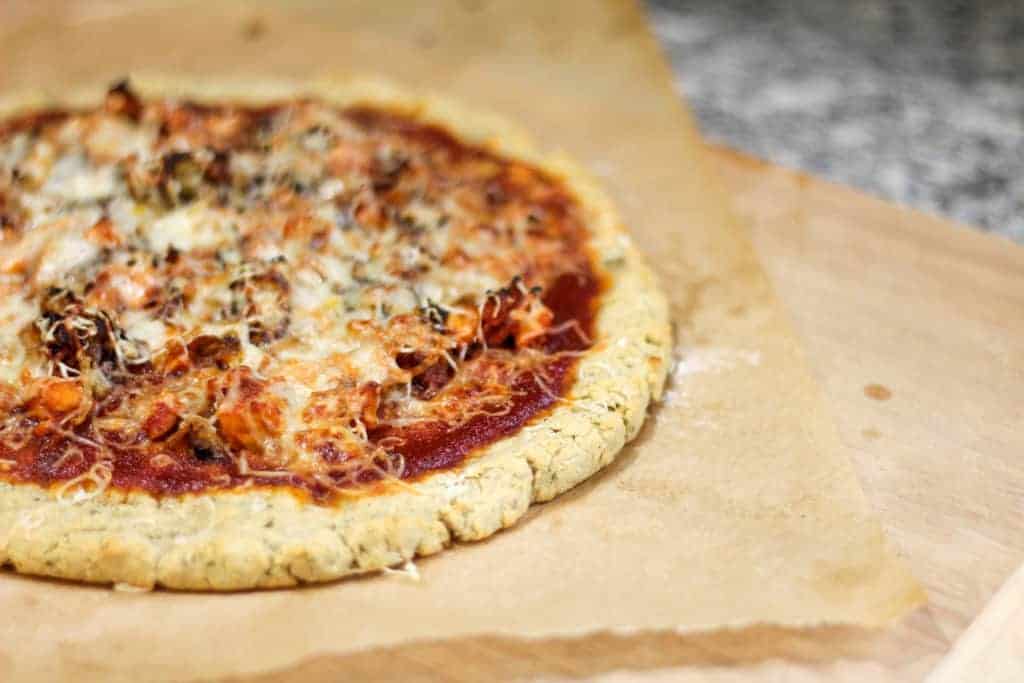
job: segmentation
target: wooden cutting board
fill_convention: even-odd
[[[709,149],[733,193],[736,209],[747,219],[764,264],[789,310],[832,403],[845,445],[889,533],[927,587],[931,606],[911,619],[892,639],[906,638],[897,661],[930,660],[949,649],[1024,559],[1024,248],[1009,241],[867,197],[852,190],[767,164],[725,149]],[[991,626],[991,640],[1003,643],[1003,650],[989,653],[1018,674],[1001,680],[1024,680],[1024,594],[1019,577],[989,608],[994,614],[1006,609],[1006,619]],[[995,680],[978,670],[979,680]]]

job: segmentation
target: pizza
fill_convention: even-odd
[[[549,500],[602,469],[636,435],[665,380],[670,343],[667,303],[607,198],[569,160],[536,152],[521,133],[495,118],[379,84],[186,84],[143,80],[52,99],[20,95],[0,105],[0,562],[22,572],[92,582],[207,590],[286,586],[394,567],[457,542],[481,539],[515,523],[532,502]]]

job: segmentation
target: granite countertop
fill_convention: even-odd
[[[763,0],[647,0],[651,24],[673,62],[679,88],[686,96],[708,138],[766,159],[862,189],[877,196],[974,225],[1024,242],[1024,3],[1013,0]]]

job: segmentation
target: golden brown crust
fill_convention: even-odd
[[[141,77],[133,80],[144,96],[183,94],[197,100],[229,98],[256,102],[307,93],[344,105],[359,102],[400,107],[425,121],[443,124],[463,138],[535,164],[562,178],[583,204],[595,249],[611,279],[595,322],[597,337],[594,349],[579,361],[576,381],[566,400],[546,417],[490,447],[457,469],[431,474],[411,483],[386,485],[383,489],[354,495],[331,507],[306,504],[287,491],[253,491],[155,499],[147,495],[116,492],[76,503],[58,501],[53,493],[36,487],[0,483],[0,563],[11,563],[18,571],[88,581],[203,590],[231,590],[324,581],[399,564],[415,556],[435,553],[453,541],[479,540],[515,523],[533,501],[550,500],[605,467],[639,430],[650,401],[660,396],[669,361],[670,335],[667,303],[604,194],[567,158],[539,155],[521,133],[495,117],[465,111],[441,98],[412,96],[379,82],[264,83],[199,84]],[[95,102],[103,90],[96,88],[53,99],[44,94],[0,99],[0,116],[27,107]]]

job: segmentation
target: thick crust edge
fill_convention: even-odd
[[[667,302],[607,197],[580,168],[561,155],[541,155],[522,132],[497,117],[467,110],[440,97],[417,95],[380,81],[252,82],[193,82],[141,75],[133,77],[133,86],[145,96],[186,95],[193,99],[260,101],[309,94],[340,104],[362,102],[399,108],[425,121],[441,124],[462,138],[535,164],[561,178],[582,202],[593,237],[593,247],[612,280],[596,320],[597,343],[594,351],[579,361],[576,381],[566,401],[516,434],[490,446],[459,467],[349,499],[329,508],[308,503],[287,491],[259,490],[155,499],[145,494],[114,492],[75,503],[59,501],[49,489],[0,482],[0,565],[10,564],[19,572],[92,582],[196,590],[232,590],[279,587],[330,580],[398,565],[415,557],[436,553],[455,541],[478,541],[516,523],[532,502],[551,500],[606,466],[639,431],[650,403],[661,395],[670,360],[671,335]],[[0,116],[45,106],[86,104],[100,101],[104,86],[54,94],[43,92],[0,97]]]

